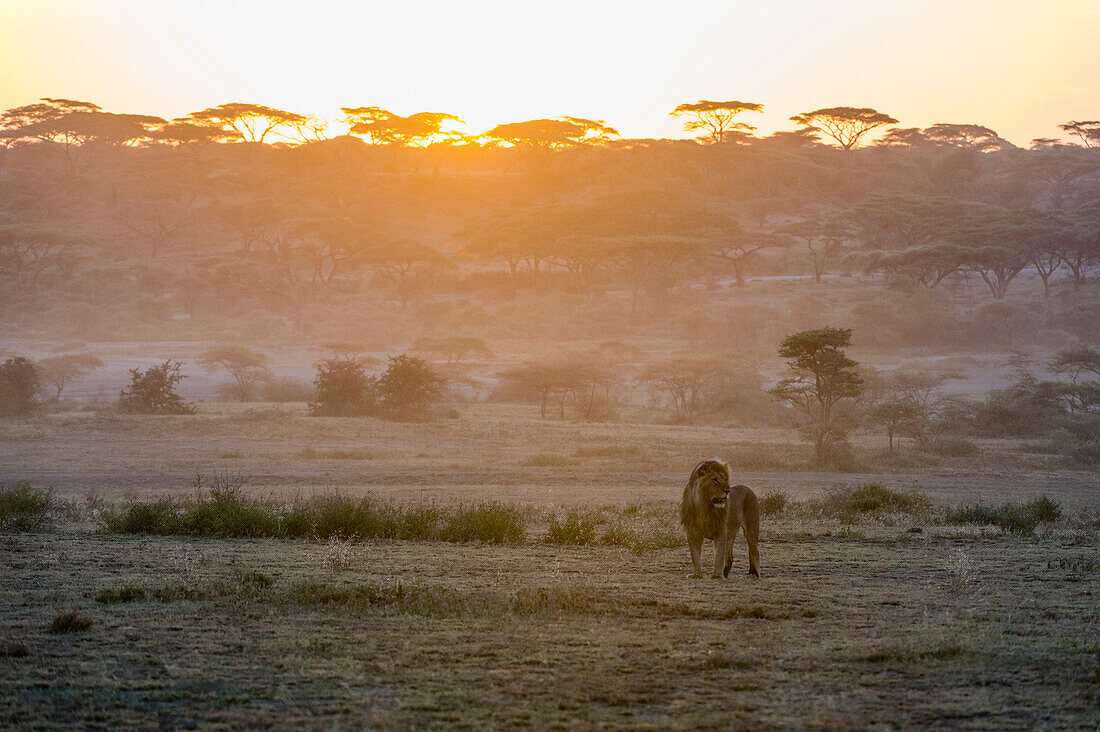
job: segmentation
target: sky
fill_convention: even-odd
[[[517,0],[425,0],[415,3],[321,0],[174,0],[0,0],[0,110],[25,104],[45,96],[90,100],[110,111],[174,117],[229,101],[253,102],[337,120],[340,107],[378,106],[402,115],[431,110],[459,115],[474,134],[499,123],[566,115],[606,120],[626,137],[690,137],[668,113],[680,103],[706,99],[764,103],[764,113],[743,115],[763,133],[795,127],[787,117],[824,106],[870,106],[896,117],[905,128],[942,122],[984,124],[1020,146],[1037,137],[1060,137],[1057,125],[1071,119],[1100,119],[1100,0],[858,0],[658,1],[552,3]]]

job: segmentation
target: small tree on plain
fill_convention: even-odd
[[[56,389],[55,400],[60,400],[63,390],[71,381],[103,367],[103,361],[94,355],[88,354],[65,354],[58,356],[50,357],[40,360],[38,364],[44,380],[48,382]]]
[[[270,375],[267,356],[261,352],[241,346],[229,345],[222,345],[206,350],[196,361],[208,371],[223,369],[231,375],[235,383],[235,390],[240,401],[249,401],[253,398],[256,387]]]
[[[425,361],[415,356],[400,355],[391,358],[388,368],[378,380],[377,387],[383,413],[388,417],[395,419],[423,419],[442,394],[443,381],[428,365]]]
[[[119,407],[123,412],[143,414],[192,414],[195,410],[194,404],[183,400],[176,390],[179,384],[186,377],[180,373],[181,363],[170,360],[142,371],[138,369],[130,369],[131,385],[120,392]]]
[[[356,357],[338,355],[318,363],[313,381],[315,388],[315,398],[309,404],[310,413],[316,416],[332,416],[347,417],[368,415],[373,412],[378,402],[376,379],[366,373],[362,362]]]
[[[11,417],[25,416],[37,410],[37,396],[40,390],[40,370],[31,360],[21,356],[7,358],[0,366],[0,416]]]
[[[801,413],[808,421],[808,431],[814,444],[816,466],[823,467],[828,463],[832,449],[846,444],[842,425],[834,419],[837,403],[846,398],[853,398],[860,395],[862,380],[856,370],[858,364],[847,356],[844,349],[851,345],[851,329],[826,327],[793,334],[782,340],[778,355],[788,360],[788,376],[780,380],[769,392],[774,398],[787,403]]]

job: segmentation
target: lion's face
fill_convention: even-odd
[[[709,505],[716,509],[725,509],[730,491],[728,467],[722,462],[717,460],[707,460],[700,464],[695,470],[693,477],[697,490],[698,500],[701,505]]]

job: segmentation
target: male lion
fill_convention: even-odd
[[[694,577],[702,578],[701,553],[704,539],[713,539],[715,543],[715,557],[712,578],[728,577],[732,563],[732,545],[739,529],[743,527],[749,550],[749,575],[759,576],[757,542],[759,534],[759,506],[755,494],[745,485],[729,486],[729,468],[724,461],[714,458],[699,463],[693,471],[684,490],[680,510],[680,519],[685,531],[694,568]]]

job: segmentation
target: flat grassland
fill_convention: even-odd
[[[421,425],[307,418],[289,408],[209,411],[193,417],[141,418],[78,413],[0,424],[0,480],[52,487],[69,506],[48,530],[0,535],[0,718],[11,727],[239,726],[483,727],[1094,728],[1100,699],[1100,495],[1096,473],[1047,466],[1012,441],[983,442],[979,458],[898,464],[878,473],[839,475],[803,471],[804,449],[786,432],[625,424],[587,425],[535,419],[530,409],[479,405],[455,419]],[[520,544],[109,535],[95,518],[108,504],[192,494],[195,473],[251,474],[247,489],[255,500],[282,501],[317,495],[374,495],[393,502],[499,500],[524,507],[527,534]],[[739,539],[730,580],[692,580],[686,547],[670,542],[632,548],[598,538],[609,525],[675,531],[675,500],[693,463],[712,454],[732,458],[736,478],[765,493],[783,489],[791,503],[762,520],[762,578],[748,578],[744,542]],[[942,520],[951,505],[1026,501],[1042,493],[1060,502],[1064,516],[1025,533]],[[864,483],[920,491],[932,500],[929,510],[835,513],[820,508],[838,486]],[[571,512],[606,519],[586,545],[548,544],[548,528]]]

